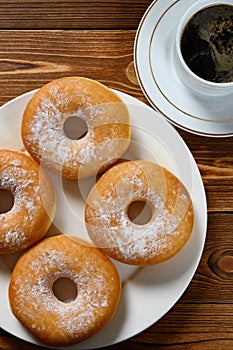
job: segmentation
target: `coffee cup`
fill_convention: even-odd
[[[180,79],[194,92],[200,95],[215,96],[224,96],[233,93],[233,5],[232,0],[198,0],[185,12],[181,19],[177,28],[174,48],[175,68]]]

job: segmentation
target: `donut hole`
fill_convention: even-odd
[[[14,197],[11,191],[6,189],[0,189],[0,214],[5,213],[11,210],[14,204]]]
[[[84,138],[88,131],[88,128],[86,123],[82,118],[75,116],[71,116],[66,119],[63,125],[63,130],[65,135],[70,139],[75,140],[79,140],[83,138]]]
[[[136,200],[132,202],[131,202],[128,207],[127,210],[127,214],[130,221],[137,225],[144,225],[148,223],[152,218],[152,210],[151,206],[147,201],[143,200]]]
[[[69,279],[71,278],[62,277],[60,278],[59,278],[53,283],[52,290],[56,298],[61,301],[65,303],[69,303],[73,301],[77,298],[77,289],[76,285],[73,280]]]

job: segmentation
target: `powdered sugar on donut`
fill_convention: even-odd
[[[33,217],[37,206],[40,201],[40,190],[39,185],[32,180],[35,175],[35,171],[27,171],[23,169],[17,163],[13,164],[6,164],[5,169],[0,174],[0,188],[10,190],[14,197],[14,206],[10,212],[0,214],[0,224],[5,234],[1,234],[0,239],[0,243],[4,248],[9,246],[13,249],[19,247],[24,247],[27,240],[27,238],[24,232],[29,223],[33,221]],[[33,198],[26,190],[30,185],[34,186],[34,194]],[[17,216],[24,211],[23,221],[19,224]],[[29,174],[30,179],[27,178]]]
[[[119,185],[118,198],[107,212],[99,207],[102,205],[106,208],[106,203],[108,207],[112,203],[111,192],[107,193],[107,201],[104,203],[99,201],[93,203],[95,208],[98,207],[98,212],[94,214],[95,226],[93,226],[92,237],[94,232],[95,237],[94,242],[98,241],[97,245],[103,248],[113,249],[117,247],[124,258],[127,259],[133,256],[138,256],[142,257],[146,256],[156,240],[156,248],[158,251],[162,248],[166,248],[167,242],[163,234],[164,228],[166,226],[167,232],[171,235],[174,231],[174,229],[177,225],[177,218],[170,215],[168,211],[164,206],[164,200],[153,192],[149,191],[143,195],[140,190],[130,193],[126,198],[125,194],[128,194],[128,190],[124,191],[124,187]],[[127,204],[139,198],[149,202],[156,212],[156,219],[142,226],[134,224],[130,220],[127,213]],[[138,182],[139,188],[140,186],[140,179],[137,181],[137,177],[133,177],[130,182]]]
[[[43,192],[41,191],[39,170],[39,166],[33,164],[31,158],[20,152],[2,150],[0,154],[0,188],[11,192],[14,198],[13,207],[8,211],[4,213],[0,213],[0,250],[3,252],[12,252],[24,249],[28,246],[29,242],[34,242],[33,236],[38,233],[34,231],[37,220],[39,220],[38,211],[44,210],[43,199]],[[25,167],[25,163],[28,159],[29,164]],[[43,187],[45,184],[43,181]],[[42,226],[42,222],[39,224]]]
[[[95,276],[95,268],[86,262],[78,274],[75,268],[72,272],[68,261],[68,257],[61,252],[48,249],[42,252],[39,261],[34,260],[28,268],[29,279],[21,283],[18,291],[17,289],[17,296],[21,301],[23,305],[29,301],[33,304],[32,313],[22,310],[21,312],[32,321],[37,315],[39,309],[43,309],[45,313],[51,312],[57,320],[57,326],[67,332],[72,333],[76,331],[80,327],[84,332],[95,320],[96,307],[108,307],[108,300],[104,291],[104,280],[101,274]],[[62,277],[67,277],[74,281],[75,285],[77,286],[78,296],[73,302],[65,303],[58,300],[54,295],[52,291],[52,286],[55,280]],[[37,275],[36,282],[32,287],[30,281],[30,270],[33,275]],[[43,321],[40,324],[34,325],[38,330],[43,331]],[[96,291],[93,297],[93,285],[95,285]],[[88,274],[92,276],[90,280],[86,279]],[[54,269],[54,273],[49,272]],[[92,288],[88,287],[91,283]],[[75,261],[71,262],[75,265]]]
[[[101,167],[121,156],[128,146],[129,142],[127,137],[120,135],[113,123],[120,123],[120,113],[116,113],[116,105],[122,105],[121,101],[117,102],[96,103],[94,97],[93,92],[83,90],[79,80],[72,80],[73,87],[72,91],[67,92],[67,89],[59,87],[54,83],[49,86],[47,94],[38,93],[39,99],[37,106],[33,111],[33,115],[27,116],[28,120],[27,130],[23,135],[23,139],[25,146],[34,157],[52,170],[59,173],[69,173],[68,177],[77,177],[79,172],[83,177],[94,175],[99,171]],[[88,130],[87,134],[82,138],[77,140],[71,139],[64,133],[64,122],[70,117],[75,117],[80,118],[86,123]],[[96,126],[108,125],[108,131],[105,135],[102,140],[96,138]],[[125,109],[122,114],[127,124],[128,115]],[[111,110],[113,104],[115,107]]]
[[[115,291],[114,282],[116,278],[115,274],[108,275],[98,261],[99,255],[94,251],[86,253],[89,255],[82,258],[82,253],[77,252],[77,258],[73,250],[78,249],[76,245],[72,243],[72,240],[67,242],[66,237],[62,237],[64,244],[68,245],[70,249],[62,251],[62,246],[54,246],[52,240],[56,241],[56,237],[52,237],[47,245],[42,242],[41,246],[36,247],[37,253],[23,262],[23,268],[27,270],[27,274],[26,278],[20,274],[14,275],[14,283],[11,287],[14,292],[14,296],[17,306],[17,315],[23,324],[27,323],[29,329],[39,336],[49,331],[49,327],[52,327],[51,331],[55,328],[61,343],[68,343],[75,338],[77,342],[86,337],[96,325],[99,327],[98,320],[111,310]],[[64,277],[73,281],[77,290],[77,297],[73,301],[65,303],[59,300],[53,292],[53,285],[56,280]],[[30,252],[27,253],[29,258]]]
[[[179,184],[173,191],[174,198],[171,203],[167,200],[168,190],[165,176],[161,170],[157,175],[164,177],[159,183],[156,191],[153,187],[156,180],[153,180],[153,173],[148,172],[144,167],[143,162],[137,161],[132,166],[133,170],[123,174],[119,180],[115,182],[107,182],[107,178],[114,178],[114,170],[109,170],[103,178],[103,182],[106,180],[105,187],[101,185],[101,191],[98,191],[98,184],[89,196],[86,212],[87,229],[91,238],[97,246],[103,249],[109,255],[117,259],[117,257],[125,262],[142,261],[151,256],[158,256],[163,252],[168,252],[173,249],[175,239],[181,235],[180,225],[192,214],[192,207],[190,207],[190,198],[184,187]],[[138,225],[132,222],[129,218],[127,210],[129,204],[138,200],[143,201],[148,203],[152,209],[152,217],[150,221],[143,225]],[[122,165],[118,167],[120,174]]]

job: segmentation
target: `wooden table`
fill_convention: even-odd
[[[20,94],[39,87],[50,80],[60,77],[78,75],[98,80],[112,88],[120,90],[146,102],[135,77],[133,61],[133,47],[136,30],[142,16],[151,1],[147,0],[40,0],[9,0],[0,2],[0,101],[1,105]],[[174,307],[158,322],[145,331],[122,343],[108,348],[111,349],[167,349],[224,350],[233,349],[233,138],[215,139],[197,136],[178,130],[190,149],[198,165],[202,175],[208,200],[208,230],[204,252],[199,266],[191,283],[184,294]],[[29,350],[43,349],[18,339],[0,329],[0,350],[31,349]]]

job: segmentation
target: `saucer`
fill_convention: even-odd
[[[136,34],[134,48],[134,62],[136,74],[141,88],[149,103],[169,121],[176,126],[182,129],[202,136],[221,137],[228,137],[233,136],[233,94],[222,97],[209,97],[196,94],[181,81],[176,72],[174,57],[174,50],[176,30],[180,20],[185,12],[196,0],[155,0],[148,8],[141,20]]]

